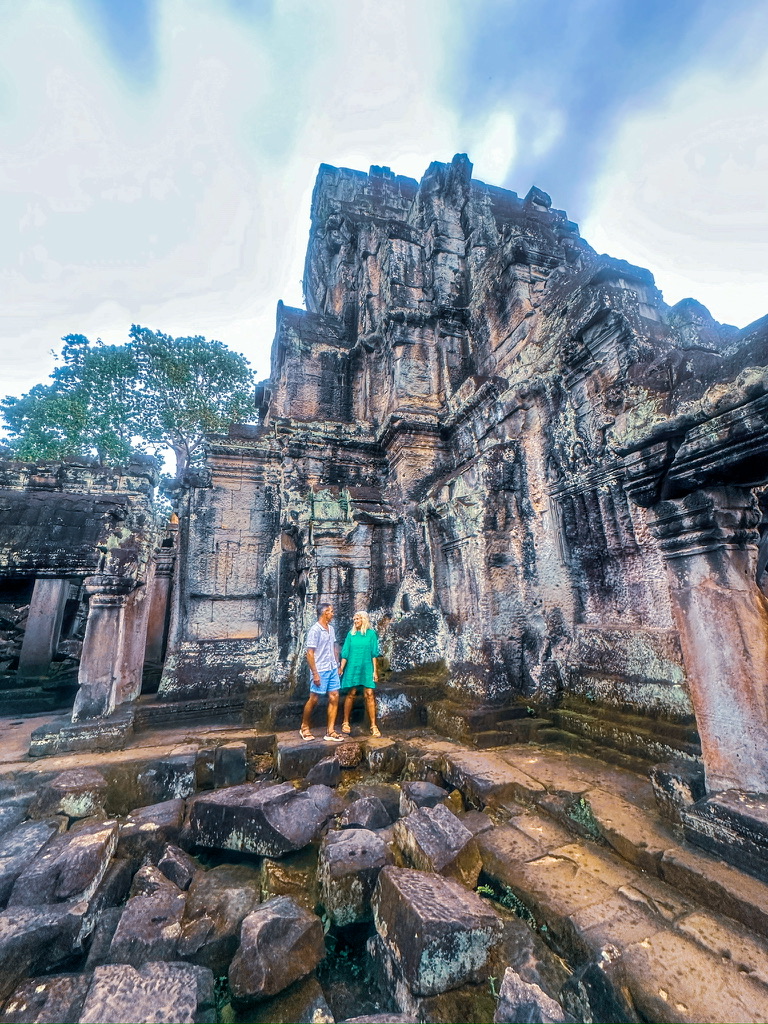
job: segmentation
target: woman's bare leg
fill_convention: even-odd
[[[343,716],[343,725],[346,727],[350,727],[350,717],[356,693],[356,688],[354,688],[349,690],[344,701]]]
[[[365,687],[364,692],[366,709],[369,720],[371,731],[377,729],[376,716],[375,691],[374,689]]]

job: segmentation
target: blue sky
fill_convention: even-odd
[[[266,376],[277,299],[299,305],[310,195],[320,161],[364,169],[374,162],[419,178],[430,161],[466,151],[475,164],[475,177],[525,193],[533,183],[549,192],[594,247],[650,268],[669,303],[693,294],[721,320],[743,326],[768,312],[768,3],[759,0],[376,0],[0,0],[0,393],[18,393],[48,376],[61,335],[72,332],[122,342],[132,321],[175,334],[204,333],[243,351]]]

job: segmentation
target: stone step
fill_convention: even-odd
[[[471,740],[476,748],[481,749],[504,746],[516,743],[525,743],[537,740],[539,729],[549,727],[549,720],[526,717],[499,721],[496,729],[476,733]]]
[[[243,721],[244,697],[240,695],[231,696],[181,701],[160,701],[153,697],[140,698],[135,704],[134,731],[141,731],[149,729],[168,727],[178,727],[191,723],[206,723],[214,721],[218,724]]]
[[[592,999],[592,1019],[682,1021],[686,1022],[736,1020],[765,1021],[768,1017],[768,944],[742,927],[703,908],[663,881],[635,868],[614,853],[583,840],[556,846],[559,838],[545,823],[537,829],[534,815],[523,812],[518,828],[517,819],[475,837],[483,862],[484,877],[501,889],[502,895],[555,950],[577,968],[575,977],[582,977],[579,999]],[[590,968],[598,968],[598,992],[590,991]],[[595,1016],[608,1001],[615,1016]]]
[[[427,710],[427,724],[441,734],[461,741],[472,742],[478,734],[500,730],[505,723],[524,722],[530,718],[527,706],[521,702],[503,707],[465,707],[448,700],[432,701]]]
[[[616,749],[633,757],[644,759],[649,763],[657,763],[667,761],[681,754],[692,757],[699,756],[701,751],[697,738],[690,728],[673,723],[650,722],[635,716],[598,716],[566,708],[557,708],[550,713],[553,726],[569,733],[584,736],[601,747]]]
[[[537,742],[556,744],[571,750],[577,751],[590,755],[638,774],[646,774],[652,762],[647,759],[633,756],[609,746],[604,746],[580,733],[569,732],[564,729],[547,726],[540,729],[537,734]]]

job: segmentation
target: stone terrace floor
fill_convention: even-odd
[[[546,941],[571,967],[582,968],[584,1001],[595,1007],[602,978],[608,979],[610,991],[623,993],[640,1018],[649,1021],[768,1022],[768,886],[688,844],[676,830],[659,816],[648,779],[584,755],[545,745],[523,744],[478,751],[421,730],[392,733],[379,740],[352,735],[365,752],[400,747],[423,778],[433,770],[462,793],[465,806],[484,809],[491,827],[477,834],[485,875],[502,891],[509,891],[525,908],[524,915]],[[262,754],[272,748],[277,766],[302,756],[315,762],[333,751],[332,744],[301,744],[296,732],[266,735],[239,727],[190,727],[140,733],[123,752],[30,760],[26,754],[30,731],[47,718],[0,719],[0,791],[85,764],[103,770],[133,762],[187,755],[224,743],[245,743]]]

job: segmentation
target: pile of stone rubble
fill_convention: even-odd
[[[123,761],[53,773],[20,772],[6,778],[0,818],[0,1022],[407,1021],[727,1020],[741,1002],[750,1020],[768,1020],[768,991],[758,967],[741,967],[761,946],[744,933],[727,966],[688,938],[700,912],[685,897],[608,851],[598,826],[633,859],[627,823],[619,821],[620,800],[600,803],[608,775],[552,774],[559,763],[522,746],[529,776],[496,754],[471,752],[448,743],[413,740],[350,741],[331,751],[323,742],[302,743],[293,734],[256,744],[230,743],[134,764]],[[675,995],[688,984],[680,956],[690,947],[691,965],[720,987],[722,1016],[699,1016],[700,1006]],[[656,947],[667,951],[668,990],[658,988]],[[554,813],[570,806],[573,834],[532,806]],[[637,847],[650,864],[657,836],[648,831]],[[575,782],[591,801],[568,802]]]

